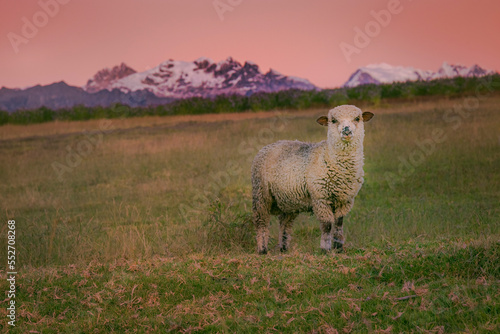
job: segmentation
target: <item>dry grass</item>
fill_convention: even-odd
[[[277,113],[276,111],[269,111],[267,112],[257,112],[211,114],[195,115],[155,116],[149,116],[132,118],[114,119],[111,121],[114,129],[119,130],[142,128],[173,127],[192,122],[201,123],[214,123],[230,121],[240,121],[252,119],[263,119],[275,117]],[[103,120],[98,120],[76,121],[67,121],[69,122],[56,121],[47,123],[24,125],[16,125],[8,124],[0,127],[0,140],[28,138],[33,137],[40,137],[71,134],[78,134],[84,131],[96,131],[100,129]],[[310,113],[310,110],[306,111],[284,111],[279,113],[303,115]]]
[[[279,111],[232,113],[194,115],[154,116],[150,116],[131,118],[115,119],[111,120],[113,128],[117,130],[121,130],[143,128],[157,128],[181,126],[188,123],[215,123],[231,121],[241,121],[253,119],[265,119],[275,117],[277,114],[290,115],[301,117],[308,115],[322,115],[325,110],[315,109],[295,111],[288,110]],[[17,139],[25,138],[77,134],[87,131],[95,131],[99,130],[103,121],[96,118],[96,120],[78,121],[56,121],[47,123],[24,125],[16,125],[8,124],[0,127],[0,140]],[[427,109],[441,109],[452,108],[458,100],[443,99],[434,101],[405,102],[397,105],[397,108],[393,108],[389,105],[368,108],[379,115],[395,113],[405,113],[420,112]]]
[[[0,140],[0,155],[7,163],[0,165],[0,198],[3,208],[0,219],[15,218],[24,237],[21,247],[24,265],[40,266],[49,263],[62,264],[146,257],[152,254],[169,255],[202,252],[212,253],[253,252],[253,238],[240,245],[251,208],[250,164],[256,152],[265,145],[280,139],[319,141],[327,134],[314,120],[326,111],[313,109],[301,111],[137,118],[110,121],[115,130],[103,133],[101,142],[59,181],[52,167],[55,161],[65,163],[68,146],[74,150],[87,137],[79,131],[99,128],[102,120],[79,122],[0,127],[4,140]],[[497,235],[500,212],[497,204],[500,199],[497,168],[500,160],[498,130],[500,126],[499,97],[492,97],[481,102],[480,108],[471,115],[458,130],[453,130],[442,119],[443,113],[461,100],[444,100],[370,108],[377,115],[366,127],[366,182],[346,223],[348,247],[365,247],[384,240],[403,240],[421,235],[431,239],[462,236]],[[385,174],[398,172],[399,157],[406,157],[417,148],[415,141],[425,139],[434,127],[442,127],[448,137],[415,171],[391,188]],[[300,215],[294,227],[294,247],[302,252],[314,254],[318,249],[319,229],[313,216]],[[273,245],[277,234],[275,223],[271,240]]]
[[[294,251],[290,254],[263,256],[241,254],[234,256],[223,254],[215,257],[197,253],[182,257],[153,257],[143,260],[119,260],[108,263],[93,261],[84,264],[44,268],[27,268],[18,276],[23,288],[19,290],[18,299],[23,304],[18,310],[18,326],[10,332],[86,332],[146,333],[173,332],[263,333],[268,332],[320,333],[421,333],[485,333],[498,331],[498,258],[500,249],[494,240],[487,238],[475,243],[441,243],[412,240],[394,245],[385,243],[379,247],[358,250],[340,255],[312,255]],[[6,318],[7,308],[0,308],[0,316]]]

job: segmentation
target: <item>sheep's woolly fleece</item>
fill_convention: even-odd
[[[253,200],[254,222],[256,226],[259,252],[267,252],[268,228],[270,214],[280,214],[280,221],[293,220],[298,213],[312,210],[322,225],[331,225],[350,211],[363,182],[363,157],[364,121],[371,119],[372,113],[362,114],[361,110],[354,106],[343,105],[330,110],[327,117],[321,117],[317,122],[328,127],[328,140],[317,143],[307,143],[296,141],[280,141],[264,147],[255,157],[252,167]],[[329,249],[329,230],[326,226],[323,234],[321,247]],[[288,246],[286,241],[281,238],[290,239],[283,227],[280,235],[280,246]],[[340,225],[340,230],[334,233],[344,242]]]

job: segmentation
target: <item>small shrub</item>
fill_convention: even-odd
[[[217,198],[208,209],[208,217],[203,223],[203,227],[206,232],[204,245],[211,250],[217,251],[244,250],[248,251],[252,249],[254,240],[253,233],[252,215],[251,212],[235,212],[238,210],[233,207],[231,203],[227,205]]]

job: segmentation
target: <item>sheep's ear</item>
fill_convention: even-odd
[[[328,118],[326,116],[322,116],[320,117],[315,121],[319,124],[323,126],[328,126]]]
[[[362,117],[364,122],[368,122],[374,115],[373,113],[366,111],[368,112],[363,112]]]

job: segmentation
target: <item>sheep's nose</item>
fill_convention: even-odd
[[[352,133],[352,132],[349,127],[345,126],[347,127],[344,127],[342,131],[342,135],[347,136],[351,135]]]

